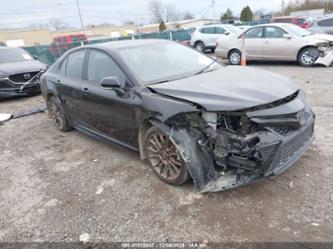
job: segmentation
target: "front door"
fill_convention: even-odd
[[[84,93],[83,97],[84,117],[85,122],[89,128],[103,135],[136,148],[138,147],[137,136],[140,123],[136,115],[136,106],[139,106],[140,100],[134,93],[133,87],[128,81],[126,76],[120,68],[109,55],[102,51],[94,49],[91,49],[89,53],[87,64],[87,71],[83,88]],[[101,83],[104,78],[109,76],[115,76],[126,85],[123,89],[106,89],[101,86]]]
[[[297,42],[295,38],[290,35],[285,31],[282,29],[278,27],[271,26],[267,26],[266,28],[265,26],[264,37],[264,55],[265,59],[270,60],[295,60],[295,47],[297,47]]]

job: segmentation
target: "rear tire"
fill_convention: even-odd
[[[197,42],[196,42],[194,46],[197,51],[198,49],[198,51],[203,53],[205,50],[205,44],[203,42],[199,41]]]
[[[189,178],[189,173],[187,167],[180,154],[177,148],[167,135],[159,129],[155,127],[151,127],[146,133],[145,140],[145,153],[148,161],[154,173],[163,181],[171,185],[178,186],[184,184]]]
[[[301,50],[298,56],[298,61],[301,66],[308,67],[313,66],[315,62],[318,58],[320,56],[320,52],[317,48],[313,47],[308,47]]]
[[[240,65],[241,63],[241,53],[238,49],[234,49],[230,51],[228,55],[229,63],[232,65]]]
[[[53,120],[58,130],[65,132],[71,130],[72,128],[69,124],[69,123],[61,106],[61,105],[57,99],[53,96],[49,98],[48,98],[46,102],[47,102],[47,108],[50,116]]]

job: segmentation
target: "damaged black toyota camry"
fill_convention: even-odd
[[[164,182],[179,186],[191,178],[198,192],[219,191],[253,182],[282,173],[298,160],[314,139],[314,114],[307,103],[303,92],[291,80],[269,72],[246,67],[227,67],[198,52],[174,42],[158,40],[138,40],[113,42],[77,48],[66,53],[41,77],[41,88],[50,114],[59,130],[67,131],[73,128],[96,137],[139,151],[141,159],[147,159],[154,173]]]

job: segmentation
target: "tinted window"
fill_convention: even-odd
[[[224,29],[220,27],[215,27],[215,33],[218,34],[224,34],[225,33],[225,29]]]
[[[95,50],[91,50],[90,55],[89,53],[88,70],[88,80],[90,81],[101,82],[105,77],[112,76],[117,76],[120,81],[124,83],[126,83],[126,78],[124,74],[114,61],[113,61],[111,57],[105,53]]]
[[[77,78],[81,78],[82,72],[82,68],[85,52],[85,50],[80,50],[69,54],[67,61],[66,72],[66,74],[67,76]]]
[[[206,28],[202,28],[201,31],[200,29],[201,33],[209,34],[213,34],[214,33],[214,29],[216,28],[212,27],[208,27]]]
[[[246,38],[262,38],[263,32],[263,28],[261,27],[257,27],[259,28],[254,28],[247,31],[246,34]]]
[[[282,38],[283,36],[286,32],[279,28],[275,27],[265,27],[265,38]]]
[[[329,18],[331,19],[322,20],[318,22],[318,25],[321,26],[328,27],[329,26],[333,26],[333,18]]]
[[[298,18],[300,19],[297,19],[296,24],[300,25],[301,24],[305,24],[306,22],[306,20],[302,18]]]

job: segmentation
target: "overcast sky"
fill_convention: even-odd
[[[50,18],[60,18],[74,27],[79,27],[80,24],[75,0],[0,0],[0,28],[10,27],[14,28],[19,27],[25,27],[33,24],[44,23],[48,23]],[[120,24],[127,20],[132,20],[136,22],[146,24],[152,21],[146,7],[149,0],[78,0],[82,11],[84,25],[105,23]],[[250,1],[240,0],[216,0],[216,15],[219,16],[228,8],[232,9],[235,14],[239,14],[243,6],[249,5],[252,10],[264,9],[268,11],[280,8],[281,0],[254,0]],[[213,18],[213,10],[211,7],[211,0],[162,0],[163,3],[169,3],[174,4],[179,11],[190,11],[198,18],[204,17]]]

